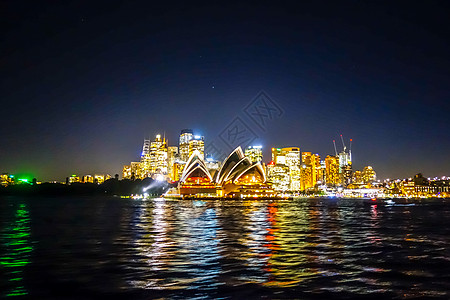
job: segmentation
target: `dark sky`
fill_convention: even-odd
[[[324,157],[334,152],[332,141],[343,134],[346,139],[353,138],[353,156],[355,169],[371,164],[381,178],[410,177],[419,172],[428,177],[450,175],[450,60],[449,1],[295,1],[291,2],[267,1],[240,3],[208,1],[202,4],[168,2],[152,5],[153,1],[48,1],[1,1],[0,78],[0,172],[31,172],[40,180],[62,179],[71,174],[120,173],[122,165],[138,158],[144,137],[165,132],[170,144],[175,144],[181,129],[190,128],[205,136],[206,144],[220,140],[220,134],[238,116],[258,137],[254,142],[264,146],[266,163],[272,146],[299,146],[302,151],[312,151]],[[244,109],[263,89],[283,111],[260,128],[246,115]]]

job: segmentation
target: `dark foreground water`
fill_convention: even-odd
[[[438,201],[407,206],[370,205],[357,200],[223,201],[170,201],[161,199],[137,200],[114,198],[11,198],[0,198],[0,291],[3,297],[26,297],[42,299],[151,299],[222,298],[226,299],[277,298],[319,299],[330,298],[450,298],[450,202]]]

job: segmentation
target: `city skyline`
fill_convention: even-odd
[[[30,3],[25,7],[12,1],[5,4],[4,29],[0,94],[4,103],[0,112],[0,118],[5,126],[0,127],[0,172],[29,173],[43,180],[62,179],[74,172],[85,174],[120,173],[120,165],[139,156],[141,140],[159,133],[174,141],[181,128],[191,128],[210,142],[221,141],[221,132],[237,118],[251,128],[255,135],[254,144],[263,146],[264,156],[268,157],[272,146],[293,147],[319,154],[323,157],[334,152],[332,140],[338,140],[340,134],[353,141],[355,167],[360,170],[366,165],[375,166],[379,178],[409,178],[420,172],[431,177],[447,176],[450,169],[448,130],[450,50],[448,36],[448,3],[433,0],[424,5],[416,3],[390,2],[362,3],[351,0],[344,5],[335,2],[293,3],[248,3],[232,4],[209,3],[194,7],[184,3],[173,5],[162,4],[111,2],[107,5],[69,1],[62,4]],[[280,114],[265,127],[250,118],[248,107],[260,92],[265,91],[280,109]],[[225,153],[234,148],[221,145]]]

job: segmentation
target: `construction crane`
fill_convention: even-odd
[[[344,142],[342,134],[340,136],[343,146],[343,151],[345,152],[346,151],[346,147]]]
[[[335,140],[333,140],[334,147],[335,151],[335,155],[338,156],[338,153],[337,152]]]

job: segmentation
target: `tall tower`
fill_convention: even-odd
[[[347,150],[347,148],[344,142],[342,135],[340,135],[343,146],[343,151],[338,154],[339,160],[339,174],[341,183],[344,185],[351,183],[352,177],[352,164],[351,149]],[[351,145],[352,139],[350,139],[350,147]]]
[[[339,172],[339,160],[337,156],[332,156],[328,155],[325,159],[325,181],[328,186],[335,186],[339,184],[340,183]]]
[[[162,139],[159,133],[156,137],[155,141],[152,141],[150,145],[150,170],[149,170],[151,174],[167,174],[168,168],[167,169],[168,164],[167,159],[168,152],[167,143],[165,139],[166,138]]]
[[[193,134],[193,130],[191,129],[182,129],[181,132],[179,140],[179,150],[180,160],[185,162],[188,160],[189,156],[189,141],[194,138]]]
[[[200,154],[201,159],[204,159],[204,138],[205,137],[196,135],[191,139],[188,142],[188,158],[197,150]]]
[[[300,166],[300,149],[297,147],[287,147],[285,148],[272,148],[272,161],[270,166],[272,175],[270,180],[274,183],[274,189],[282,190],[276,187],[277,184],[284,189],[292,191],[300,191],[300,177],[301,173]]]
[[[150,172],[150,147],[151,143],[150,139],[146,139],[144,140],[143,149],[141,154],[140,165],[140,172],[142,177],[144,178],[149,176]]]
[[[245,156],[249,157],[252,162],[258,162],[262,161],[263,154],[262,153],[262,146],[250,146],[245,149]]]
[[[174,166],[175,163],[178,158],[178,147],[176,146],[171,146],[169,147],[168,148],[168,153],[167,160],[168,166],[167,165],[168,170],[168,173],[171,179],[175,181],[173,174],[173,170]]]
[[[321,169],[320,160],[320,156],[317,154],[313,154],[310,152],[303,152],[302,155],[301,178],[301,190],[305,190],[314,187],[320,179],[320,167]]]

